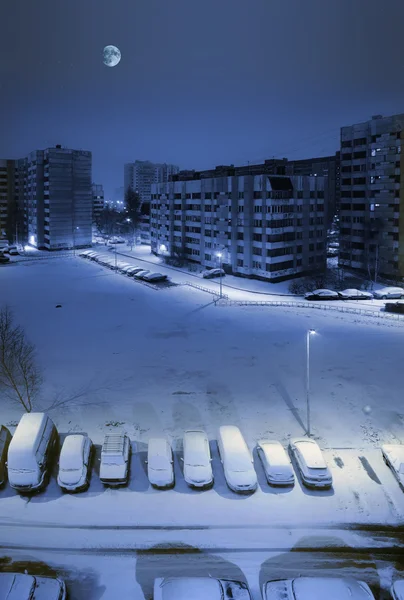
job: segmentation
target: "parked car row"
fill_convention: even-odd
[[[294,578],[270,580],[263,583],[262,588],[262,600],[318,600],[326,598],[342,600],[375,600],[373,593],[367,583],[352,577],[298,577]],[[244,581],[210,577],[167,577],[154,579],[153,600],[253,600],[248,584]],[[42,577],[34,576],[26,573],[0,573],[0,598],[7,600],[65,600],[67,596],[66,585],[60,578]],[[393,583],[390,590],[393,600],[404,600],[404,580],[398,580]]]
[[[304,297],[308,300],[359,300],[380,299],[393,299],[395,298],[404,299],[404,289],[400,287],[385,287],[371,292],[355,289],[347,289],[339,292],[327,289],[319,289],[306,293]]]
[[[19,253],[17,245],[8,245],[1,249],[2,253],[4,254],[8,254],[12,256],[15,255],[19,255]]]
[[[115,258],[103,255],[90,250],[87,250],[79,253],[82,258],[86,258],[111,269],[116,269],[121,273],[134,278],[143,280],[151,283],[160,282],[167,280],[167,275],[150,271],[141,267],[121,261],[116,261]]]
[[[34,492],[43,488],[49,480],[52,463],[59,446],[59,435],[53,422],[46,413],[29,413],[23,415],[13,437],[5,426],[0,427],[0,484],[5,482],[7,475],[11,487],[20,493]],[[332,486],[332,476],[319,446],[313,439],[304,437],[291,440],[288,447],[289,455],[279,441],[263,439],[257,442],[257,453],[263,467],[268,483],[273,486],[288,486],[294,484],[295,478],[292,463],[305,486],[312,488],[326,489]],[[218,430],[217,445],[227,485],[232,490],[239,493],[251,493],[257,489],[257,477],[251,452],[239,428],[232,426],[221,426]],[[92,440],[86,434],[69,434],[64,440],[59,457],[57,482],[64,492],[79,492],[89,487],[94,452]],[[206,431],[198,430],[185,430],[183,437],[183,453],[182,458],[184,479],[192,489],[209,489],[214,483],[209,442]],[[106,433],[101,450],[99,476],[102,483],[107,486],[116,487],[128,484],[131,458],[131,442],[126,432]],[[149,480],[152,486],[161,489],[172,488],[175,484],[173,452],[170,444],[163,436],[149,439],[146,464]],[[381,446],[384,461],[392,470],[400,485],[404,490],[404,445],[390,444]]]

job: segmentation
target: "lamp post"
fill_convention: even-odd
[[[306,397],[307,419],[307,434],[310,438],[311,433],[310,412],[310,336],[316,334],[316,330],[311,329],[306,332]]]
[[[217,256],[219,258],[220,264],[220,298],[222,298],[222,253],[218,251]]]

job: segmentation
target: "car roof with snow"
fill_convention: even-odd
[[[348,288],[343,290],[340,292],[342,293],[352,294],[363,293],[362,291],[357,289],[352,288]]]
[[[217,579],[205,577],[199,577],[189,578],[186,577],[182,578],[168,578],[160,582],[161,600],[222,600],[222,592],[220,583]]]
[[[59,465],[61,469],[82,469],[82,463],[81,459],[83,455],[84,448],[86,441],[86,436],[75,434],[73,435],[68,435],[64,440],[60,456]]]
[[[284,448],[280,442],[276,440],[262,439],[257,442],[259,447],[263,450],[266,456],[271,459],[271,463],[276,461],[277,465],[284,466],[289,465],[290,462],[287,456]]]
[[[321,450],[318,445],[314,440],[303,438],[299,438],[291,441],[301,452],[308,468],[315,468],[313,469],[326,468],[327,466],[323,456]]]
[[[300,577],[293,580],[292,585],[294,592],[295,600],[310,600],[317,599],[338,600],[374,600],[371,594],[369,596],[369,591],[362,587],[358,581],[352,578],[342,578]]]
[[[389,454],[391,454],[396,458],[402,463],[404,463],[404,444],[385,444],[381,446],[384,451]]]
[[[127,436],[123,433],[110,433],[105,435],[104,442],[102,446],[102,454],[107,455],[121,455],[124,451],[125,437]]]
[[[26,413],[22,416],[10,443],[9,450],[9,456],[20,454],[24,456],[24,459],[30,452],[34,453],[38,445],[39,439],[43,431],[47,417],[46,413],[33,412],[29,413]]]
[[[394,592],[397,598],[397,600],[404,600],[404,579],[397,581],[393,583],[392,588],[391,588]]]
[[[30,600],[33,587],[35,583],[34,577],[26,574],[8,573],[0,573],[0,598],[6,600]]]
[[[317,289],[312,292],[309,293],[320,293],[324,292],[329,293],[338,293],[333,291],[333,290],[323,288],[321,289]]]
[[[163,437],[158,437],[154,438],[150,438],[148,442],[148,452],[153,455],[158,456],[170,457],[170,449],[167,440]]]

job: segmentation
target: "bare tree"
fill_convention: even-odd
[[[33,404],[38,395],[43,379],[41,371],[36,361],[36,349],[26,338],[24,330],[13,322],[13,314],[9,306],[5,306],[0,309],[0,387],[6,397],[21,404],[27,412],[32,412]]]

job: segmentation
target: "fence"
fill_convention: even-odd
[[[225,299],[225,302],[220,302],[220,304],[230,306],[282,306],[287,307],[310,308],[322,310],[329,310],[379,318],[392,320],[401,322],[404,326],[404,315],[397,314],[379,311],[369,310],[358,308],[312,303],[307,302],[285,301],[281,300],[277,301],[241,301]]]
[[[220,299],[220,296],[218,292],[210,289],[191,282],[185,282],[185,285],[187,285],[194,288],[208,293],[214,296],[215,298]],[[224,294],[222,294],[221,298],[227,300],[229,299],[228,295]]]

